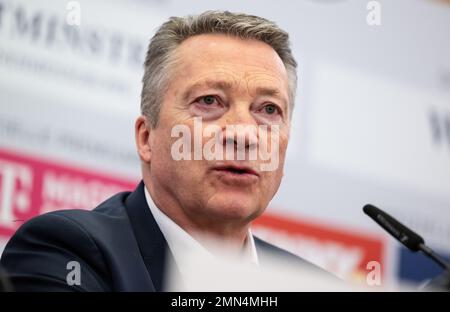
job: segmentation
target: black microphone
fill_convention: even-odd
[[[372,205],[368,204],[363,207],[363,211],[377,223],[405,246],[413,252],[421,251],[444,269],[450,272],[450,264],[434,252],[432,249],[425,245],[424,239],[419,235],[410,229],[382,210]]]

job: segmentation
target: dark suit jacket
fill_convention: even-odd
[[[65,210],[48,213],[32,219],[20,227],[6,246],[1,259],[1,263],[8,273],[15,290],[20,291],[164,291],[163,279],[165,263],[173,260],[166,241],[157,224],[146,202],[144,192],[144,184],[141,182],[135,191],[119,193],[104,202],[92,211],[82,210]],[[255,243],[260,263],[263,267],[266,253],[277,254],[304,263],[301,259],[255,237]],[[67,263],[71,261],[79,261],[81,269],[81,285],[69,286],[66,280],[68,272]]]

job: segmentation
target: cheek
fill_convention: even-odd
[[[279,185],[280,185],[283,174],[283,169],[281,165],[281,163],[279,169],[276,170],[271,173],[270,182],[270,186],[268,186],[276,192],[278,189]]]
[[[264,175],[260,185],[259,184],[258,191],[254,193],[257,197],[256,200],[264,206],[267,206],[277,192],[279,188],[281,181],[282,173],[281,175],[280,169],[272,172],[268,172]]]
[[[268,185],[265,186],[266,189],[269,190],[272,195],[273,196],[277,191],[281,183],[282,177],[283,177],[284,169],[285,156],[287,147],[287,140],[283,140],[280,142],[279,151],[279,158],[278,167],[273,171],[267,172],[266,180]]]
[[[168,132],[164,129],[158,128],[157,130],[153,130],[152,135],[153,135],[152,146],[152,154],[154,154],[154,157],[159,158],[165,154],[166,154],[168,150],[170,153],[170,142],[169,140],[171,139],[170,135],[170,131]]]
[[[167,178],[172,179],[171,183],[176,184],[184,180],[193,180],[194,177],[201,174],[200,166],[204,163],[200,160],[194,160],[193,135],[194,133],[193,126],[187,123],[180,123],[173,126],[184,125],[190,129],[191,139],[189,142],[189,136],[179,133],[172,137],[172,126],[161,127],[152,133],[154,136],[152,150],[152,170],[155,175],[162,175]],[[186,155],[183,153],[189,144],[191,151],[190,156],[191,160],[187,159],[180,159],[181,155]],[[171,154],[175,152],[175,156]]]
[[[287,136],[281,136],[279,144],[279,157],[280,160],[279,163],[282,171],[284,164],[284,162],[288,144],[289,137]]]
[[[172,139],[171,136],[171,129],[167,127],[161,127],[161,124],[158,128],[154,129],[151,133],[152,138],[151,143],[151,160],[150,164],[151,168],[151,172],[154,176],[163,177],[171,176],[174,168],[176,164],[171,154]]]

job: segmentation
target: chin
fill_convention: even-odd
[[[229,219],[243,220],[258,216],[261,209],[259,203],[252,197],[250,197],[247,193],[246,196],[242,196],[242,194],[235,195],[231,194],[224,194],[223,196],[217,195],[210,199],[208,203],[209,210],[213,213],[219,216],[219,218]]]

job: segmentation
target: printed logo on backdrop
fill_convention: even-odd
[[[39,214],[62,209],[93,209],[100,203],[111,196],[119,192],[133,190],[136,186],[138,181],[133,181],[74,167],[40,159],[36,157],[25,155],[15,152],[0,149],[0,238],[7,238],[12,235],[17,228],[27,220]]]
[[[450,110],[440,109],[435,107],[431,107],[429,113],[429,122],[431,138],[436,149],[441,150],[450,154]]]
[[[263,214],[260,218],[256,219],[251,229],[255,235],[291,252],[335,274],[345,280],[353,281],[370,286],[381,286],[384,274],[383,267],[385,260],[384,250],[385,244],[381,239],[364,233],[348,231],[333,226],[329,224],[322,224],[309,221],[300,217],[290,218],[278,215]]]
[[[77,1],[55,3],[55,6],[46,6],[37,2],[18,1],[8,2],[0,0],[0,36],[2,43],[0,50],[0,67],[15,74],[22,73],[26,78],[39,77],[41,83],[48,80],[53,88],[57,84],[71,83],[89,88],[97,87],[99,93],[101,90],[123,94],[128,94],[136,89],[132,82],[140,73],[145,54],[147,37],[138,37],[134,34],[116,30],[107,23],[88,22],[83,19],[81,4]]]
[[[33,6],[29,6],[27,2],[8,2],[8,6],[4,1],[0,0],[0,36],[7,40],[10,45],[17,43],[26,44],[57,54],[69,52],[71,57],[91,57],[93,61],[100,59],[108,60],[111,65],[124,64],[134,70],[141,68],[145,51],[145,43],[148,38],[136,38],[131,34],[121,33],[111,29],[105,29],[105,25],[87,25],[81,24],[81,5],[76,1],[68,1],[67,6],[61,1],[61,8],[57,8],[43,6],[38,9]],[[66,12],[62,11],[66,7]]]

